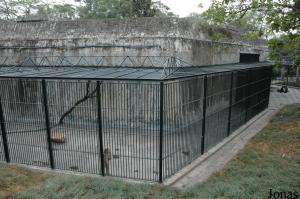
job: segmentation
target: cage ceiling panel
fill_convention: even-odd
[[[102,61],[109,58],[107,57],[35,57],[25,58],[16,63],[12,58],[2,58],[0,60],[0,77],[21,78],[42,78],[46,79],[50,78],[67,79],[92,79],[131,80],[165,80],[210,74],[236,70],[241,70],[251,68],[268,66],[271,64],[266,62],[260,63],[234,64],[205,66],[193,66],[185,62],[178,58],[170,57],[109,57],[111,65],[110,66],[108,61]]]

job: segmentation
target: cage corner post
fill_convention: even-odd
[[[97,101],[97,111],[98,129],[99,143],[100,149],[99,154],[100,152],[101,169],[101,175],[104,176],[105,176],[104,161],[103,143],[103,139],[102,122],[102,116],[101,97],[101,93],[100,89],[101,85],[100,81],[97,81],[96,89],[97,89],[96,93]]]
[[[246,102],[245,109],[245,117],[244,124],[248,122],[249,118],[250,106],[249,108],[250,104],[250,101],[252,96],[251,95],[251,90],[250,90],[252,78],[254,78],[251,75],[252,70],[250,69],[248,69],[247,72],[248,73],[246,79],[246,99],[245,104]]]
[[[230,88],[229,99],[229,103],[228,118],[227,134],[227,138],[230,135],[231,131],[231,122],[232,108],[232,104],[233,90],[233,86],[234,72],[231,72]]]
[[[46,81],[44,80],[42,80],[42,85],[43,101],[44,107],[45,121],[47,137],[48,146],[49,156],[50,163],[51,169],[55,169],[54,159],[53,155],[53,151],[51,139],[51,131],[49,115],[48,103],[47,94],[47,88]]]
[[[268,90],[267,103],[267,107],[266,108],[270,107],[270,98],[271,90],[272,78],[273,70],[273,66],[269,66],[269,75],[268,73],[269,77],[268,84],[268,88],[267,92]]]
[[[205,75],[204,78],[204,85],[203,89],[204,87],[203,94],[203,107],[202,109],[203,113],[202,124],[202,128],[201,145],[201,154],[204,154],[205,150],[205,138],[206,122],[206,117],[207,95],[207,75]]]
[[[4,116],[2,104],[2,100],[0,96],[0,117],[1,131],[3,144],[4,150],[5,159],[7,163],[10,163],[10,157],[8,145],[7,138],[7,134],[6,129]]]
[[[159,183],[162,183],[163,181],[163,146],[164,122],[164,83],[162,80],[160,83],[160,123],[159,146]]]

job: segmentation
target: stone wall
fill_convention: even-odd
[[[244,40],[242,34],[236,31],[228,30],[233,37],[224,41],[211,41],[210,36],[204,31],[199,30],[193,21],[187,19],[165,18],[135,18],[131,19],[113,19],[91,20],[65,21],[16,22],[8,21],[0,21],[0,56],[14,56],[15,59],[20,59],[27,56],[95,56],[99,55],[106,56],[174,56],[178,57],[194,65],[204,65],[234,63],[239,62],[239,53],[259,53],[261,61],[265,61],[267,50],[263,40],[249,41]]]

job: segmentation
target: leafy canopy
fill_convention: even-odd
[[[87,19],[96,18],[114,18],[137,17],[169,16],[176,16],[171,12],[169,11],[169,7],[165,5],[159,0],[155,1],[151,0],[81,0],[81,3],[79,5],[65,4],[49,3],[44,1],[32,0],[0,0],[0,19],[5,19],[7,20],[28,15],[36,14],[49,15],[68,19],[83,18]]]
[[[226,24],[233,25],[247,32],[248,37],[252,39],[263,36],[263,35],[267,38],[270,49],[270,57],[277,65],[281,65],[283,58],[287,56],[292,58],[295,62],[295,64],[300,64],[300,0],[222,0],[213,0],[209,9],[200,16],[212,24]]]

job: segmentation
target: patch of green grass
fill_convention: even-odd
[[[269,189],[281,191],[296,191],[300,194],[300,105],[293,105],[285,108],[273,118],[269,124],[256,136],[255,136],[237,156],[227,164],[226,168],[212,176],[207,182],[194,187],[187,191],[192,192],[200,198],[268,198]]]
[[[40,187],[35,188],[27,192],[15,194],[15,198],[26,198],[30,199],[37,198],[35,199],[46,198],[76,198],[80,199],[105,198],[179,198],[180,192],[174,188],[158,185],[136,184],[126,183],[123,181],[110,178],[96,177],[95,178],[87,177],[70,176],[66,177],[57,178],[54,180],[50,179],[44,184]]]
[[[202,198],[206,199],[213,198],[247,198],[251,199],[260,198],[268,198],[269,189],[280,191],[296,191],[300,194],[300,104],[286,107],[272,119],[270,123],[241,150],[235,158],[228,163],[224,169],[216,173],[205,182],[183,191],[170,187],[159,185],[134,184],[110,178],[96,177],[97,178],[75,176],[47,177],[47,181],[41,181],[40,186],[16,193],[13,197],[19,199],[69,198],[86,198],[90,199],[97,198],[147,198],[151,199],[160,198],[193,198],[197,199]],[[0,172],[0,182],[5,181],[4,179],[11,178]],[[18,179],[14,181],[18,183]]]
[[[5,163],[0,163],[0,198],[9,198],[15,193],[24,191],[34,186],[37,186],[42,183],[47,179],[51,176],[44,173],[32,171],[23,167],[10,165]]]

